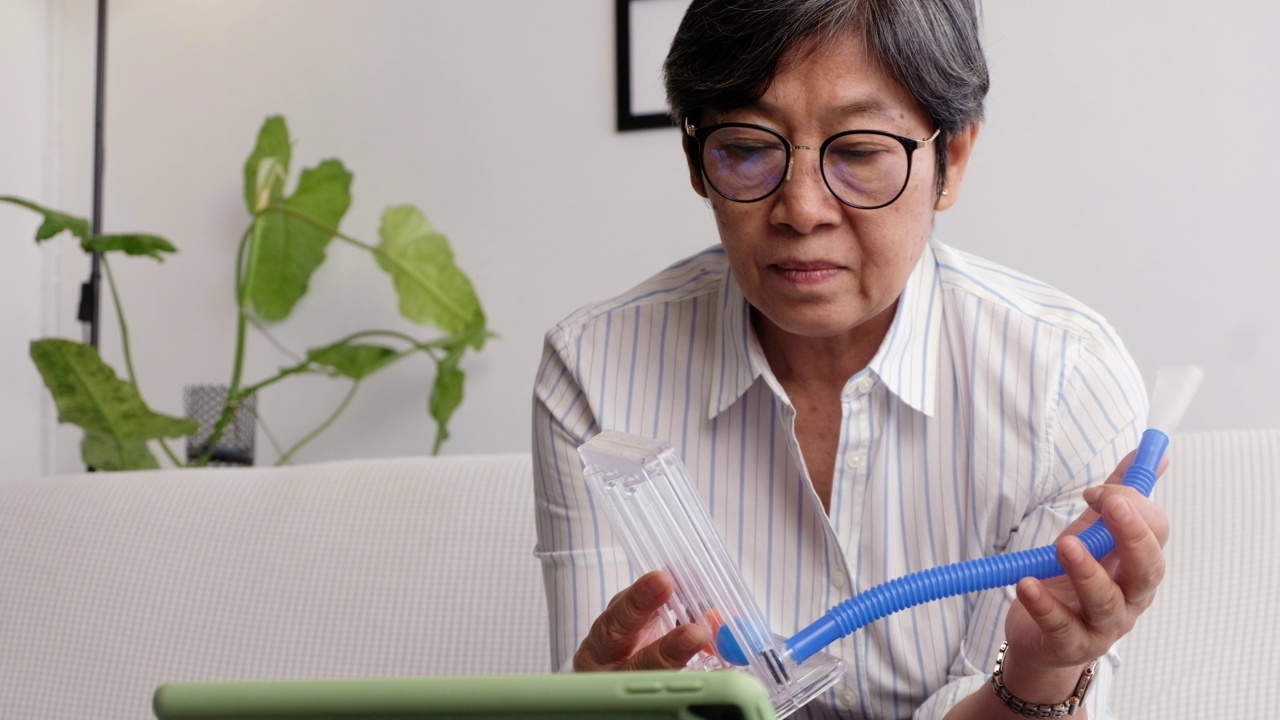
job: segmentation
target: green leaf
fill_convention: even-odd
[[[144,442],[132,442],[121,445],[108,434],[86,430],[81,443],[81,457],[86,466],[105,471],[154,469],[160,466]]]
[[[87,464],[104,469],[137,469],[154,466],[154,459],[145,448],[146,441],[157,438],[185,436],[196,432],[198,425],[190,420],[156,413],[146,406],[133,384],[122,380],[104,363],[95,348],[55,337],[31,342],[30,354],[53,397],[59,413],[59,421],[77,425],[87,431],[82,451],[91,454],[95,462],[85,457]]]
[[[244,169],[244,196],[248,210],[252,215],[262,206],[283,196],[291,159],[291,144],[285,120],[282,116],[271,116],[266,119],[260,129],[254,150],[247,159]]]
[[[351,203],[350,187],[353,177],[338,160],[325,160],[316,167],[303,171],[294,194],[282,203],[312,219],[314,224],[280,212],[269,212],[256,220],[251,259],[252,267],[247,277],[249,295],[259,316],[265,321],[278,321],[287,317],[307,290],[310,277],[324,260],[327,246],[334,234],[315,225],[336,230]]]
[[[59,212],[26,200],[12,196],[0,196],[0,202],[6,202],[32,210],[44,216],[44,221],[37,231],[35,237],[37,242],[49,239],[65,231],[70,232],[81,240],[82,244],[88,241],[91,233],[89,221],[83,218]]]
[[[478,298],[469,279],[455,264],[453,253],[446,238],[435,230],[425,216],[413,205],[388,207],[383,215],[380,230],[381,241],[377,258],[379,265],[391,275],[399,300],[399,312],[413,322],[436,327],[454,336],[470,335],[485,328],[485,317]]]
[[[458,345],[437,362],[437,374],[429,401],[429,413],[437,423],[437,432],[432,453],[437,454],[445,440],[449,437],[447,425],[452,415],[462,402],[465,373],[458,367],[465,345]]]
[[[69,215],[11,196],[0,196],[0,200],[21,206],[42,214],[45,218],[35,237],[37,242],[51,238],[64,231],[70,232],[81,240],[81,247],[87,252],[102,253],[116,251],[122,251],[130,255],[145,255],[163,261],[162,253],[176,253],[176,247],[166,239],[155,235],[137,233],[91,236],[89,223],[86,219]]]
[[[357,380],[362,380],[398,358],[398,354],[394,349],[378,345],[341,342],[321,348],[308,351],[307,356],[310,361],[330,368],[342,375]]]
[[[117,251],[122,251],[128,255],[141,256],[148,256],[160,261],[164,259],[162,253],[174,253],[178,250],[171,242],[160,236],[145,234],[111,234],[98,236],[86,242],[83,246],[87,251],[102,253]]]

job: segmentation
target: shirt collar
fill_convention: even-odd
[[[726,262],[724,275],[717,298],[720,327],[715,339],[714,365],[712,369],[711,395],[708,410],[708,419],[714,418],[737,401],[750,387],[767,364],[750,323],[749,306]]]
[[[905,284],[889,332],[868,367],[890,391],[911,407],[928,416],[932,416],[937,405],[937,369],[941,328],[940,280],[933,246],[930,242]],[[712,391],[708,408],[708,419],[714,418],[737,401],[762,374],[771,378],[764,355],[750,322],[749,306],[726,263],[725,274],[717,299],[720,327],[715,336],[714,365],[711,369]]]
[[[941,336],[942,304],[940,280],[933,244],[929,242],[903,289],[889,333],[868,366],[888,389],[906,404],[925,415],[932,417],[937,406],[939,349]]]

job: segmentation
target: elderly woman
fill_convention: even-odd
[[[653,613],[673,592],[670,576],[652,572],[633,583],[624,553],[588,496],[575,448],[604,428],[668,440],[681,454],[712,520],[775,632],[789,636],[850,595],[911,571],[1054,543],[1066,576],[926,604],[873,623],[827,649],[851,668],[839,684],[801,710],[810,717],[981,718],[1067,714],[1104,717],[1116,658],[1112,649],[1151,601],[1162,574],[1167,523],[1156,506],[1115,482],[1142,430],[1148,403],[1141,378],[1119,338],[1097,313],[1041,282],[952,248],[933,237],[934,214],[956,204],[978,131],[988,81],[975,0],[693,0],[664,65],[668,98],[681,128],[692,188],[711,205],[721,241],[610,301],[584,307],[550,331],[535,388],[534,436],[540,557],[545,568],[555,662],[581,671],[681,667],[709,640],[702,625],[689,624],[657,638]],[[1116,551],[1098,563],[1072,535],[1101,514],[1117,539]]]

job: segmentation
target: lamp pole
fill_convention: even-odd
[[[92,198],[91,235],[97,235],[102,231],[102,200],[105,151],[104,144],[105,87],[107,0],[97,0],[96,43],[93,177]],[[100,337],[101,254],[94,251],[91,255],[91,268],[88,280],[82,284],[78,315],[79,322],[87,323],[88,344],[98,349]]]

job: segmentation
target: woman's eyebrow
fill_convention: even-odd
[[[821,114],[821,120],[833,123],[844,119],[869,116],[878,116],[891,121],[900,120],[903,114],[881,98],[875,97],[867,97],[858,99],[842,105],[828,109]]]

